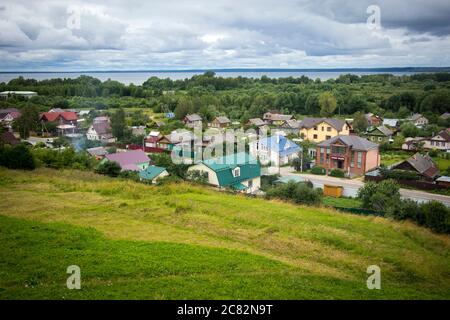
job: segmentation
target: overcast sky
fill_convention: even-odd
[[[38,71],[57,70],[131,70],[217,68],[326,68],[361,67],[450,66],[450,0],[389,0],[384,1],[366,0],[343,1],[323,0],[300,1],[278,0],[212,0],[208,1],[198,0],[158,0],[142,1],[132,0],[60,1],[0,0],[0,70]],[[368,28],[367,20],[370,15],[366,9],[371,5],[378,5],[381,13],[380,28]]]

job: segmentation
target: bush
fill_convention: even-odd
[[[291,181],[287,183],[275,186],[269,189],[266,193],[266,198],[270,199],[275,198],[290,201],[299,204],[313,205],[317,205],[321,203],[322,199],[322,193],[319,189],[314,190],[304,183],[296,183]]]
[[[432,201],[422,204],[420,208],[424,216],[425,220],[425,225],[429,228],[436,232],[443,233],[450,233],[450,209],[440,202]]]
[[[320,175],[325,175],[326,173],[326,169],[322,167],[318,166],[314,166],[311,170],[312,175],[313,174]]]
[[[97,173],[107,175],[113,177],[117,177],[121,173],[121,169],[120,165],[116,162],[110,161],[104,161],[99,164],[95,170]]]
[[[15,146],[4,145],[0,149],[0,165],[12,169],[20,169],[31,170],[35,169],[36,165],[35,159],[29,147],[23,144],[19,144]]]
[[[345,177],[345,172],[342,170],[338,169],[335,169],[331,170],[331,171],[329,175],[334,177],[338,177],[342,178]]]
[[[359,189],[358,193],[358,197],[362,202],[364,208],[386,213],[389,213],[394,216],[397,209],[400,203],[401,203],[400,198],[399,186],[395,181],[387,179],[389,180],[384,180],[379,183],[369,182]]]
[[[391,170],[386,168],[382,168],[381,167],[380,172],[383,177],[387,179],[402,180],[419,180],[421,179],[420,175],[416,172],[396,169]]]
[[[208,181],[208,173],[206,172],[201,171],[197,170],[191,170],[193,171],[188,171],[186,175],[186,179],[197,183],[206,184]]]

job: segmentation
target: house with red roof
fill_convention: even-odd
[[[56,123],[57,125],[58,133],[63,135],[68,134],[73,134],[77,132],[77,124],[78,118],[76,113],[71,111],[63,111],[61,112],[45,112],[40,115],[40,120],[44,127],[46,123]]]

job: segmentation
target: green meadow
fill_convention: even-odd
[[[0,169],[0,299],[450,299],[450,236],[436,234],[408,222],[400,222],[378,217],[346,214],[327,208],[307,207],[231,194],[189,184],[162,185],[156,187],[75,170],[58,171],[44,168],[30,172]],[[77,264],[81,269],[81,290],[66,289],[66,267]],[[367,268],[370,264],[381,267],[381,290],[370,290],[366,288]]]

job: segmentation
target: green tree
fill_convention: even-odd
[[[102,174],[107,175],[112,177],[116,177],[120,174],[121,170],[121,169],[120,165],[116,162],[110,161],[103,161],[105,162],[101,162],[97,167],[95,171],[100,174]]]
[[[328,117],[332,116],[337,106],[337,102],[335,97],[334,96],[331,92],[324,92],[319,95],[318,99],[320,110],[320,112],[321,116]]]
[[[112,134],[119,140],[120,140],[124,137],[125,133],[126,124],[125,119],[125,113],[123,109],[124,108],[120,108],[112,115],[111,120],[111,124]]]
[[[368,122],[363,112],[356,112],[354,116],[353,123],[352,125],[354,130],[358,133],[362,133],[366,131],[368,127]]]
[[[22,139],[26,139],[30,136],[30,131],[33,131],[37,129],[39,121],[39,114],[35,106],[28,103],[21,111],[21,115],[14,123],[15,127],[19,133]]]

